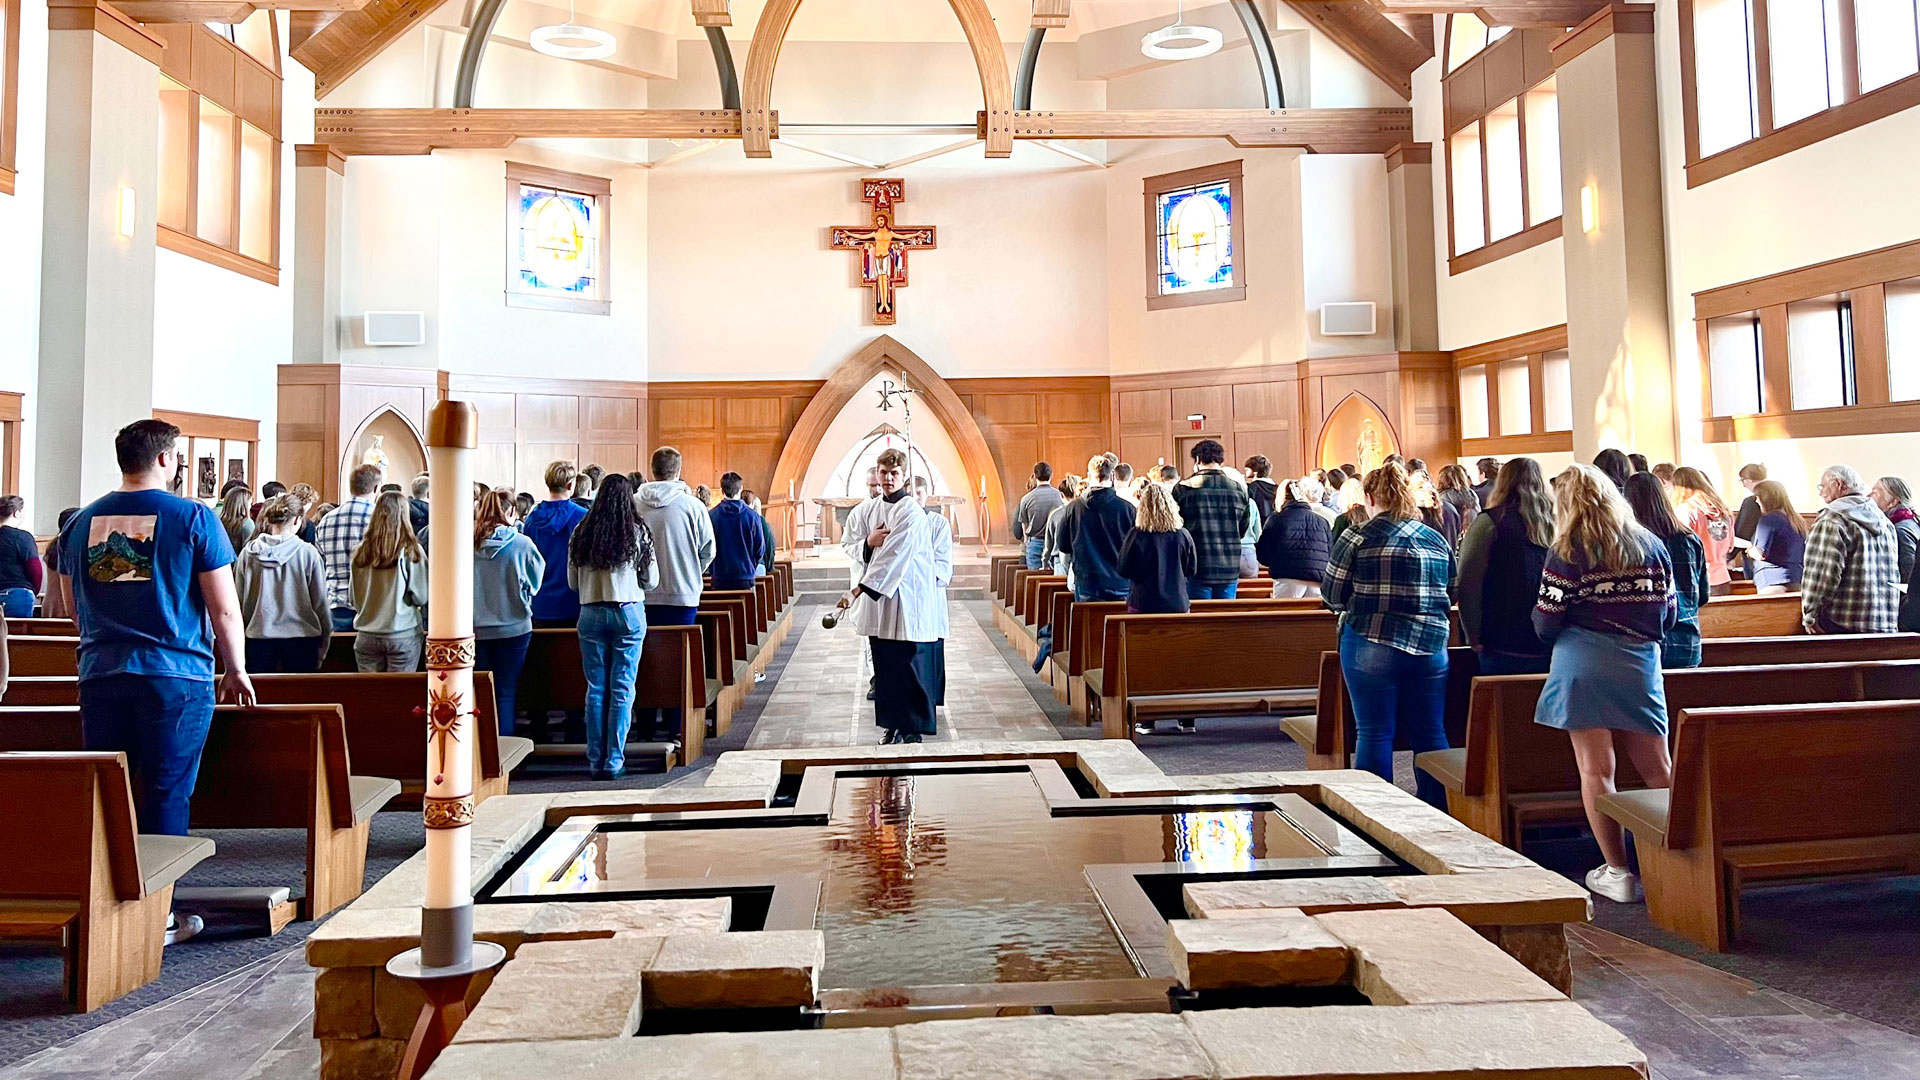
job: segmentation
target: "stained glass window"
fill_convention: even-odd
[[[1224,181],[1165,192],[1156,196],[1159,256],[1159,291],[1162,296],[1233,287],[1235,283],[1231,184]]]
[[[509,305],[535,306],[605,314],[607,297],[604,270],[608,256],[605,243],[608,194],[608,181],[527,166],[509,165]]]

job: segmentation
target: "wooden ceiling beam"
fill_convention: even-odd
[[[1521,27],[1546,26],[1573,27],[1610,4],[1610,0],[1461,0],[1371,0],[1372,5],[1384,12],[1402,14],[1440,14],[1471,11],[1490,25]]]
[[[295,12],[291,55],[314,73],[316,98],[323,98],[405,33],[439,8],[447,0],[369,0],[362,9],[330,13]]]
[[[1319,153],[1383,154],[1395,145],[1413,140],[1411,108],[1373,108],[1369,109],[1194,110],[1170,109],[1155,110],[1017,111],[1012,114],[1012,133],[1015,140],[1049,140],[1223,138],[1243,148],[1297,148]],[[985,115],[980,114],[980,137],[985,138]]]
[[[692,0],[692,12],[695,25],[701,27],[728,27],[733,25],[729,7],[730,0]]]
[[[1071,0],[1033,0],[1030,28],[1037,29],[1064,29],[1069,21]]]
[[[316,108],[314,143],[326,144],[345,156],[381,154],[425,154],[437,149],[502,148],[521,138],[666,139],[737,139],[742,137],[741,113],[731,110],[492,109],[416,109]],[[777,113],[771,121],[774,137],[778,135]]]
[[[1348,53],[1402,97],[1411,100],[1411,73],[1435,55],[1433,49],[1410,36],[1368,0],[1286,0],[1290,8]]]
[[[130,18],[143,23],[190,23],[205,22],[240,23],[259,10],[329,11],[334,12],[358,10],[368,4],[370,0],[121,0],[115,7]]]

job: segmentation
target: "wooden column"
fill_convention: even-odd
[[[340,359],[340,334],[345,158],[328,146],[303,144],[296,147],[294,236],[293,253],[294,309],[292,355],[295,363],[338,363]]]
[[[1433,351],[1438,347],[1432,144],[1404,143],[1387,152],[1390,244],[1394,286],[1393,331],[1397,351]]]

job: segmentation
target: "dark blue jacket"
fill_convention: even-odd
[[[1191,611],[1187,587],[1197,563],[1196,549],[1190,534],[1183,528],[1165,532],[1146,532],[1136,528],[1127,534],[1121,548],[1120,570],[1130,583],[1127,611],[1135,613],[1183,613]]]
[[[1085,496],[1068,504],[1065,512],[1069,515],[1062,527],[1060,546],[1071,553],[1071,565],[1077,588],[1083,591],[1126,592],[1130,583],[1120,574],[1120,548],[1125,537],[1135,524],[1135,508],[1110,487],[1095,487]]]
[[[714,556],[710,569],[714,588],[724,590],[751,588],[756,572],[765,555],[765,531],[763,519],[740,499],[727,498],[709,512],[714,536]]]
[[[1266,519],[1256,546],[1256,556],[1273,578],[1319,583],[1330,556],[1332,541],[1332,527],[1305,502],[1291,500],[1281,504],[1274,514]]]
[[[542,501],[526,518],[522,530],[535,544],[545,561],[544,575],[532,603],[532,615],[535,620],[576,620],[580,611],[577,595],[568,583],[568,546],[572,533],[588,510],[569,500]]]

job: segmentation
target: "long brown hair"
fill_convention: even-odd
[[[517,511],[512,491],[502,488],[495,488],[487,490],[478,500],[474,530],[474,542],[476,549],[500,526],[510,526]]]
[[[1516,457],[1500,466],[1487,501],[1488,510],[1511,503],[1524,522],[1529,542],[1543,548],[1551,545],[1554,534],[1554,501],[1537,460],[1525,457]]]
[[[1166,489],[1156,484],[1147,484],[1141,493],[1136,525],[1138,531],[1158,533],[1177,531],[1183,527],[1182,519],[1176,504]]]
[[[218,513],[219,519],[230,535],[236,536],[250,519],[252,496],[250,489],[242,485],[230,489],[222,499]]]
[[[1641,564],[1658,540],[1639,524],[1629,503],[1609,475],[1594,466],[1573,464],[1557,477],[1555,487],[1555,527],[1554,554],[1570,563],[1584,561],[1592,567],[1612,571],[1628,570]]]
[[[1397,519],[1420,519],[1420,514],[1416,502],[1414,488],[1408,474],[1399,462],[1395,461],[1380,467],[1367,474],[1363,482],[1363,491],[1368,501],[1384,516]]]
[[[364,535],[353,556],[352,566],[376,569],[391,569],[403,558],[424,560],[425,554],[410,524],[410,507],[408,497],[401,491],[382,493],[377,500]]]
[[[1675,469],[1672,482],[1675,487],[1685,493],[1685,497],[1690,498],[1696,495],[1704,496],[1707,502],[1723,517],[1729,518],[1733,516],[1726,504],[1718,494],[1710,480],[1699,470],[1691,467],[1683,466]]]
[[[1456,463],[1443,466],[1437,479],[1437,486],[1441,492],[1459,489],[1471,489],[1472,485],[1469,475],[1463,467]]]
[[[1803,536],[1808,532],[1805,521],[1793,506],[1786,486],[1778,480],[1763,480],[1755,485],[1753,492],[1763,515],[1782,511],[1796,532]]]

